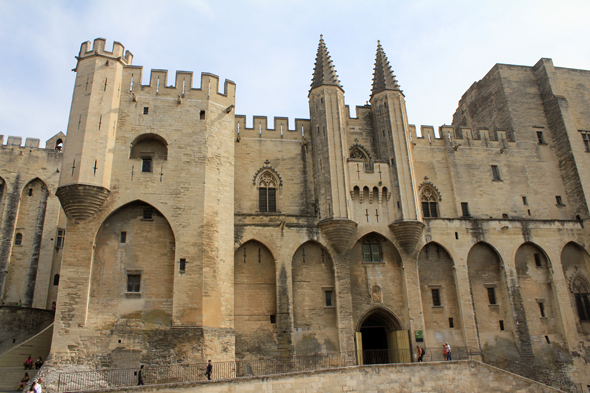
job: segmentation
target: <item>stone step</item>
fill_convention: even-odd
[[[24,342],[18,346],[0,355],[0,368],[22,367],[25,360],[30,354],[34,361],[39,357],[45,360],[49,353],[51,345],[53,330],[53,324],[44,330],[30,339]]]
[[[22,366],[17,367],[0,367],[0,393],[16,391],[17,386],[23,377],[25,372],[29,373],[30,380],[33,380],[39,370],[34,369],[30,370],[24,370]]]

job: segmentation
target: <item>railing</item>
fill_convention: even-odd
[[[403,350],[371,350],[337,353],[309,356],[296,356],[285,358],[241,360],[214,363],[211,380],[222,380],[256,376],[266,376],[287,373],[328,369],[358,365],[401,363],[412,362],[412,352],[408,349]],[[452,347],[452,360],[478,360],[502,369],[553,387],[572,392],[581,392],[580,387],[572,383],[565,377],[551,373],[537,367],[532,367],[491,353],[468,347]],[[133,386],[138,384],[138,368],[133,369],[98,369],[93,371],[70,373],[59,373],[58,392],[68,392]],[[203,362],[194,364],[156,365],[146,366],[142,374],[146,385],[150,385],[183,382],[196,382],[208,380],[205,372],[207,364]],[[422,360],[424,362],[445,361],[441,347],[426,348]]]

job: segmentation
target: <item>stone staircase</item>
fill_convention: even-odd
[[[24,361],[29,355],[35,360],[40,357],[45,360],[48,355],[50,350],[53,332],[53,324],[52,324],[31,338],[0,355],[0,392],[14,391],[26,371],[32,379],[38,370],[24,370],[23,365]]]

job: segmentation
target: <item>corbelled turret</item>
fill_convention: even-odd
[[[316,57],[312,82],[310,90],[323,85],[330,85],[337,86],[342,89],[342,88],[330,56],[323,39],[323,35],[320,35],[320,41]]]
[[[377,49],[376,58],[373,76],[372,96],[385,90],[394,90],[401,91],[398,83],[388,60],[379,41]]]

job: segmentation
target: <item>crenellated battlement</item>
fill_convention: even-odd
[[[120,60],[124,65],[132,65],[133,56],[130,51],[126,51],[123,45],[115,40],[113,43],[113,47],[112,51],[105,50],[106,39],[102,38],[96,38],[91,47],[90,41],[82,42],[78,58],[78,60],[94,56],[99,56],[111,58],[115,60]]]
[[[5,143],[4,139],[4,135],[0,135],[0,146],[10,146],[27,148],[36,149],[40,149],[40,139],[27,137],[26,136],[24,145],[22,145],[22,137],[18,136],[8,136]],[[65,143],[66,137],[62,132],[60,132],[54,136],[46,141],[45,149],[56,149],[61,151],[63,147],[63,143]]]
[[[289,118],[285,117],[274,117],[274,127],[269,129],[267,116],[253,116],[253,127],[250,128],[246,127],[246,115],[235,115],[235,133],[238,140],[242,138],[280,139],[289,140],[301,140],[306,137],[309,139],[310,119],[294,119],[295,125],[295,129],[289,129]]]
[[[433,126],[424,125],[420,126],[421,136],[417,136],[416,125],[409,125],[410,136],[413,146],[426,147],[444,147],[449,146],[455,149],[469,147],[481,147],[498,148],[503,149],[514,143],[507,138],[507,132],[503,130],[496,130],[494,135],[489,129],[481,128],[475,130],[465,127],[460,127],[456,129],[452,126],[443,125],[439,127],[439,136],[436,136]]]
[[[214,74],[205,72],[201,73],[200,87],[196,88],[193,87],[193,72],[189,71],[176,71],[175,81],[174,85],[167,85],[168,81],[168,70],[158,69],[152,69],[150,73],[149,85],[141,85],[143,78],[143,66],[128,66],[124,68],[123,85],[131,95],[140,93],[145,94],[154,94],[160,96],[170,96],[178,99],[180,104],[182,99],[207,99],[212,96],[216,96],[228,98],[234,100],[236,87],[235,82],[225,78],[223,92],[219,92],[220,77]]]

